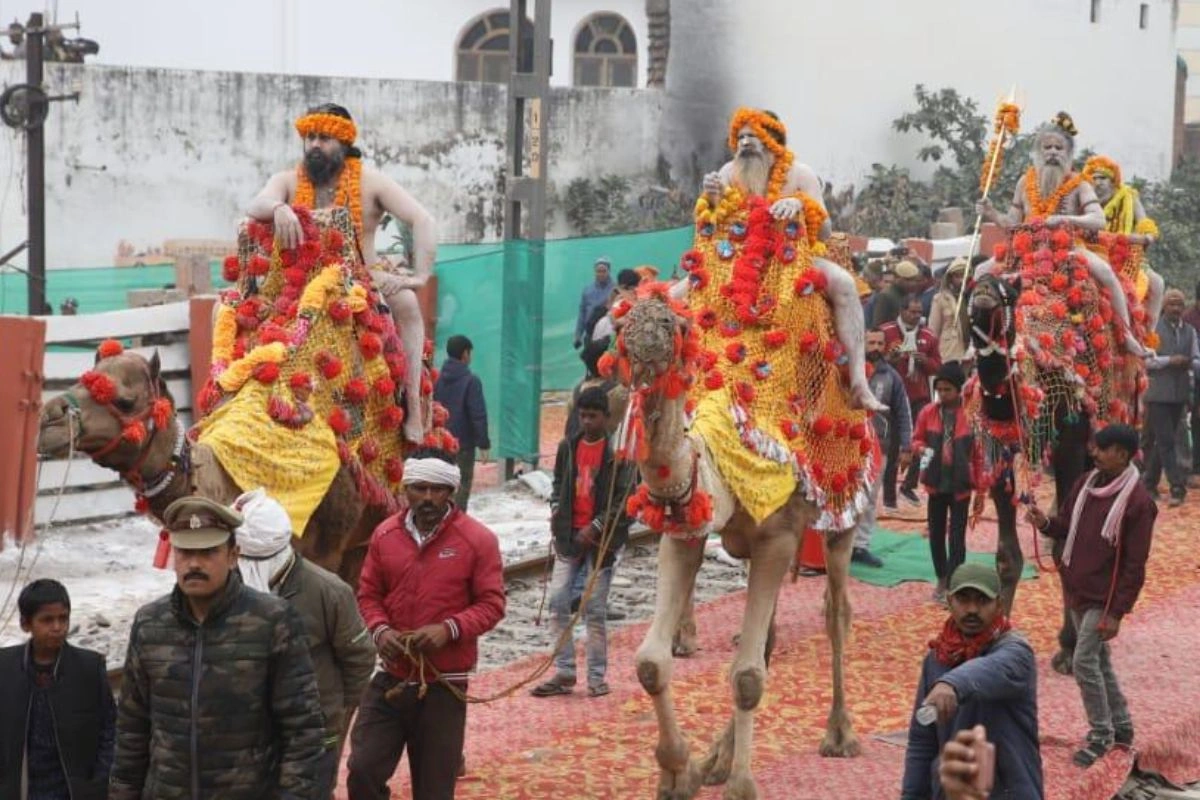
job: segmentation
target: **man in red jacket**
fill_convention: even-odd
[[[888,362],[903,378],[910,405],[912,420],[917,420],[923,408],[931,402],[930,379],[937,374],[941,366],[938,340],[930,329],[921,324],[923,311],[920,295],[911,293],[902,301],[900,313],[896,320],[879,326],[884,335],[885,356]],[[919,470],[914,463],[908,470],[900,493],[915,506],[921,502],[915,490],[918,482]],[[885,498],[895,495],[890,487],[885,487]]]
[[[1087,768],[1115,745],[1131,746],[1134,737],[1130,713],[1112,666],[1108,642],[1118,635],[1122,618],[1131,611],[1143,586],[1157,508],[1131,460],[1139,448],[1138,434],[1129,425],[1110,425],[1095,433],[1093,453],[1096,468],[1079,480],[1053,518],[1049,518],[1032,503],[1026,516],[1040,531],[1053,538],[1066,540],[1058,571],[1078,634],[1072,665],[1090,727],[1085,746],[1075,753],[1074,763]]]
[[[467,676],[477,662],[477,639],[498,624],[505,614],[505,595],[498,539],[487,527],[454,506],[451,499],[460,482],[459,469],[447,453],[425,447],[406,459],[402,482],[407,503],[373,532],[358,586],[358,605],[385,667],[373,676],[361,702],[352,732],[347,787],[350,800],[385,800],[391,796],[387,785],[404,750],[408,749],[414,800],[451,800],[461,761],[465,725]]]

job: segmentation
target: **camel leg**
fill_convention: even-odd
[[[731,679],[735,706],[733,724],[733,753],[729,776],[722,800],[755,800],[758,796],[751,769],[754,714],[765,690],[766,676],[766,647],[778,593],[798,545],[798,528],[791,525],[790,515],[781,515],[787,527],[781,529],[779,523],[773,526],[769,520],[760,530],[761,538],[752,543],[746,607],[741,634],[731,673]]]
[[[1011,615],[1017,589],[1024,563],[1019,541],[1016,509],[1013,503],[1013,494],[1004,486],[1002,478],[991,488],[991,496],[997,513],[999,534],[996,556],[996,568],[1001,580],[1001,607],[1006,615]]]
[[[714,742],[709,752],[701,763],[704,785],[720,785],[727,781],[731,770],[734,748],[734,721],[732,717],[721,734]],[[772,615],[764,651],[764,663],[768,671],[776,639],[776,633],[774,615]]]
[[[844,680],[844,649],[850,631],[851,611],[848,591],[849,567],[853,541],[853,528],[828,535],[825,540],[826,576],[825,614],[827,636],[831,644],[833,667],[833,700],[825,735],[818,749],[821,755],[827,757],[854,757],[860,753],[860,743],[854,731],[845,703]]]
[[[698,649],[695,615],[694,588],[694,582],[689,592],[681,620],[672,641],[672,656],[685,658],[694,655]]]
[[[700,788],[700,772],[696,763],[690,759],[687,740],[682,734],[673,705],[670,684],[672,668],[671,644],[673,635],[683,614],[704,554],[702,543],[689,543],[664,535],[659,546],[658,585],[654,618],[635,657],[638,680],[652,698],[659,727],[659,739],[656,749],[656,758],[660,767],[660,776],[657,794],[658,800],[690,800]]]

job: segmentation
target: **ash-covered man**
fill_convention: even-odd
[[[281,504],[260,488],[240,495],[232,505],[244,518],[236,533],[239,549],[238,567],[246,586],[287,599],[303,620],[326,727],[325,747],[313,800],[327,800],[332,797],[347,726],[374,668],[376,651],[358,610],[353,589],[334,574],[304,558],[292,548],[293,533],[290,517]]]
[[[278,244],[288,249],[302,241],[301,225],[291,205],[315,209],[342,206],[350,211],[362,259],[370,269],[373,282],[389,306],[402,341],[407,362],[405,437],[416,444],[424,440],[424,422],[420,409],[420,365],[423,357],[425,336],[423,320],[414,290],[424,285],[432,273],[436,255],[437,233],[435,220],[419,202],[387,175],[362,165],[362,154],[354,144],[358,131],[347,109],[329,102],[310,109],[294,123],[303,143],[303,159],[295,168],[276,173],[250,203],[246,213],[256,220],[273,223]],[[414,245],[414,273],[400,275],[376,255],[375,233],[385,213],[411,226]]]
[[[718,204],[726,190],[732,187],[748,194],[773,200],[769,210],[777,220],[804,220],[803,194],[823,208],[821,180],[808,165],[792,162],[793,154],[787,147],[787,128],[772,111],[739,108],[731,122],[728,145],[735,158],[722,166],[719,171],[705,176],[702,191],[714,207]],[[866,378],[864,366],[864,318],[856,284],[852,275],[840,266],[824,258],[814,257],[813,263],[826,277],[828,284],[825,292],[833,307],[836,334],[849,359],[850,389],[857,403],[870,410],[882,410],[871,391]],[[775,164],[782,159],[790,165],[779,186],[771,185]],[[828,239],[833,229],[827,217],[817,235],[821,241]],[[679,292],[686,292],[687,281],[682,281]]]
[[[387,784],[407,748],[415,800],[452,800],[461,763],[466,714],[467,675],[476,663],[478,638],[502,621],[506,605],[499,545],[495,533],[451,503],[460,481],[459,469],[446,452],[422,447],[405,460],[402,480],[406,502],[397,513],[387,519],[374,531],[360,577],[358,603],[386,668],[373,676],[364,695],[352,732],[347,786],[350,800],[386,800],[391,796]]]
[[[1107,223],[1104,212],[1093,186],[1072,170],[1077,130],[1071,117],[1065,112],[1059,112],[1051,121],[1038,128],[1032,153],[1033,165],[1018,182],[1009,212],[1001,213],[985,198],[975,208],[987,221],[1009,228],[1041,218],[1051,228],[1067,224],[1092,232],[1104,230]],[[1075,252],[1083,257],[1093,278],[1110,293],[1110,301],[1123,326],[1126,350],[1137,355],[1145,355],[1145,351],[1130,330],[1130,314],[1124,291],[1112,267],[1086,248],[1077,245]],[[988,261],[976,270],[975,277],[992,272],[994,262]]]

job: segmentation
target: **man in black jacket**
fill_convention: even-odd
[[[182,497],[167,507],[162,518],[169,532],[178,583],[172,593],[139,609],[131,629],[118,712],[116,752],[108,800],[141,800],[145,798],[189,798],[193,800],[307,800],[315,796],[325,728],[313,667],[300,617],[284,599],[246,588],[237,569],[238,548],[233,533],[243,518],[218,503],[199,497]]]
[[[27,800],[103,800],[106,796],[114,748],[115,711],[103,655],[65,642],[70,625],[70,601],[66,588],[56,580],[39,579],[26,586],[19,595],[18,606],[21,629],[31,635],[27,643],[0,649],[0,704],[4,721],[0,725],[0,798]]]
[[[434,400],[442,404],[449,414],[447,428],[458,440],[460,448],[456,457],[462,480],[454,498],[455,506],[467,512],[476,458],[476,448],[480,451],[480,460],[487,462],[490,458],[490,444],[487,415],[481,382],[469,369],[473,353],[473,344],[466,336],[456,335],[449,338],[446,348],[447,356],[434,388]]]
[[[633,463],[615,459],[608,432],[608,397],[601,387],[590,387],[581,393],[576,404],[581,430],[573,439],[560,441],[556,457],[551,504],[551,525],[556,555],[550,589],[551,630],[556,641],[563,638],[571,618],[572,588],[580,572],[596,571],[587,581],[593,585],[583,604],[587,625],[587,676],[589,697],[598,697],[610,693],[605,678],[607,664],[606,637],[607,600],[617,554],[627,541],[631,521],[625,512],[625,501],[637,476]],[[570,694],[576,682],[574,635],[567,635],[555,655],[556,675],[533,690],[533,696],[543,697]]]

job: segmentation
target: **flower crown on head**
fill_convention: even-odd
[[[754,133],[778,159],[787,149],[785,144],[787,129],[783,122],[772,115],[760,110],[742,106],[736,111],[731,119],[728,140],[728,146],[731,151],[736,151],[738,133],[744,126],[749,126]],[[779,139],[772,135],[777,134]]]
[[[1107,175],[1118,187],[1123,184],[1121,171],[1119,165],[1111,159],[1099,154],[1088,159],[1082,171],[1083,178],[1090,183],[1096,175]]]
[[[1066,111],[1060,111],[1051,119],[1045,127],[1049,127],[1073,140],[1078,134],[1078,130],[1071,116]]]
[[[354,145],[357,135],[357,128],[353,121],[344,117],[327,113],[314,113],[299,117],[295,122],[295,128],[301,137],[306,137],[313,133],[324,134],[348,146]]]

